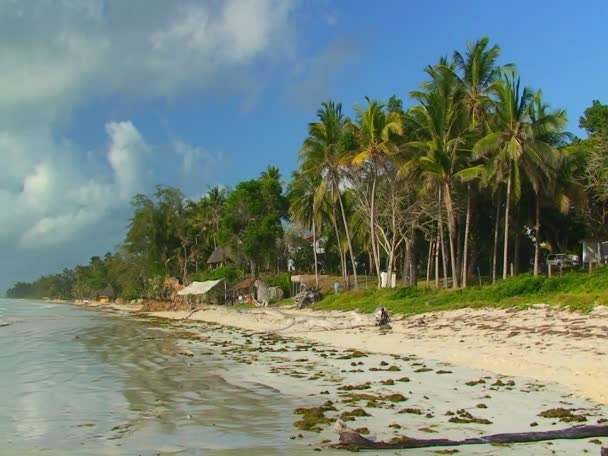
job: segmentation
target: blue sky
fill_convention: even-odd
[[[0,95],[0,153],[6,166],[0,173],[0,250],[0,290],[17,279],[27,279],[82,262],[113,248],[122,238],[128,220],[130,195],[151,190],[156,183],[178,186],[189,196],[201,195],[210,184],[230,185],[255,176],[270,163],[279,166],[286,178],[296,166],[297,151],[320,103],[329,98],[343,102],[347,111],[366,96],[384,99],[395,93],[409,105],[408,93],[424,79],[423,69],[443,55],[465,49],[466,42],[487,35],[503,49],[502,63],[516,63],[525,85],[542,89],[549,104],[568,110],[570,130],[579,135],[578,118],[594,98],[608,103],[608,63],[605,57],[608,2],[524,1],[501,2],[430,0],[425,1],[233,0],[163,2],[159,0],[56,2],[42,0],[38,2],[5,2],[0,5],[0,84],[11,89]]]

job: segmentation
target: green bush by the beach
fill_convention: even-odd
[[[543,303],[558,307],[568,308],[574,311],[587,312],[597,305],[606,305],[608,301],[608,268],[601,268],[591,273],[579,271],[566,273],[552,277],[542,276],[535,277],[530,274],[525,274],[489,285],[479,286],[456,290],[418,287],[414,288],[383,289],[371,288],[344,293],[327,295],[316,307],[327,310],[359,310],[365,312],[373,312],[378,306],[383,305],[392,313],[413,314],[439,310],[449,310],[470,307],[527,307],[531,305]]]

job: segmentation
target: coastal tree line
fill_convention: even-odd
[[[89,264],[44,277],[30,283],[19,282],[7,292],[7,296],[85,298],[110,285],[123,298],[158,295],[163,277],[176,277],[185,282],[222,277],[230,280],[263,274],[284,285],[289,270],[314,274],[340,274],[345,288],[356,289],[362,287],[362,274],[379,284],[384,270],[390,283],[396,274],[402,286],[415,286],[423,279],[426,286],[465,287],[482,280],[493,282],[521,272],[542,273],[543,257],[550,252],[579,252],[581,238],[599,238],[608,234],[608,107],[595,100],[580,119],[580,126],[589,133],[585,140],[566,132],[566,111],[550,106],[540,91],[524,86],[514,64],[499,64],[500,48],[483,38],[427,67],[421,87],[409,93],[409,107],[395,95],[385,102],[366,97],[348,116],[340,102],[325,101],[310,124],[298,155],[299,163],[288,182],[283,182],[279,170],[271,165],[256,179],[241,182],[233,188],[211,188],[199,199],[188,199],[176,188],[158,187],[153,195],[136,195],[133,200],[133,213],[124,242],[114,253],[92,258]],[[230,257],[230,265],[210,271],[205,261],[218,246]]]

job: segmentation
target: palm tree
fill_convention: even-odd
[[[487,129],[487,123],[491,108],[491,94],[496,82],[500,80],[501,72],[512,66],[510,64],[499,68],[497,61],[501,52],[500,47],[496,45],[489,47],[489,37],[484,37],[474,43],[467,43],[467,52],[464,56],[456,50],[453,57],[454,65],[458,71],[457,76],[462,88],[462,96],[461,101],[468,116],[468,127],[475,136],[485,134]],[[467,183],[465,229],[462,267],[462,286],[467,287],[469,238],[471,215],[471,186]]]
[[[280,171],[276,166],[272,165],[268,165],[266,169],[261,173],[261,177],[264,181],[264,179],[280,181],[281,177]]]
[[[519,200],[522,186],[522,175],[528,179],[534,191],[538,193],[542,176],[549,176],[551,163],[555,154],[555,148],[537,134],[547,128],[555,119],[551,116],[546,116],[534,123],[530,116],[531,106],[534,100],[534,93],[528,88],[520,89],[520,78],[505,75],[502,81],[494,86],[495,101],[492,123],[492,131],[478,141],[474,147],[475,155],[489,157],[489,168],[493,178],[498,181],[506,180],[506,187],[503,256],[503,279],[506,279],[508,271],[508,245],[511,202]]]
[[[299,155],[301,163],[301,168],[304,173],[312,174],[321,176],[324,187],[329,189],[338,201],[352,265],[354,284],[356,290],[358,286],[357,273],[350,232],[340,188],[342,166],[347,140],[345,133],[345,121],[342,111],[341,103],[336,104],[330,101],[322,103],[322,108],[317,111],[318,122],[310,123],[308,127],[308,136],[305,140]],[[338,234],[337,218],[334,218],[334,228]],[[348,287],[348,272],[344,271],[346,284]]]
[[[462,102],[468,114],[471,128],[483,130],[487,122],[491,107],[491,93],[494,86],[500,79],[503,71],[512,67],[513,65],[497,66],[497,61],[501,52],[500,46],[495,45],[488,49],[489,43],[489,37],[484,37],[474,43],[467,43],[467,52],[465,56],[456,50],[453,57],[455,67],[462,74],[458,76],[463,89]]]
[[[378,278],[380,277],[380,259],[378,243],[375,232],[376,218],[376,194],[378,178],[381,173],[386,160],[392,159],[399,152],[394,140],[394,135],[403,135],[403,119],[398,111],[387,111],[383,103],[366,97],[367,107],[355,106],[356,118],[355,123],[350,125],[355,134],[357,145],[350,158],[350,162],[354,167],[359,169],[366,167],[370,175],[371,181],[371,188],[367,195],[369,212],[370,239]],[[390,284],[394,263],[394,251],[389,252],[388,279]]]
[[[441,204],[446,208],[453,287],[458,288],[458,271],[454,247],[456,218],[453,197],[453,185],[459,181],[467,181],[478,176],[481,172],[481,165],[467,166],[465,150],[467,127],[467,112],[462,102],[463,92],[454,72],[453,66],[448,65],[446,60],[442,59],[438,65],[426,68],[431,80],[423,85],[424,90],[412,92],[412,96],[421,103],[410,110],[410,116],[417,125],[421,139],[409,143],[409,145],[424,151],[424,155],[418,158],[417,163],[427,180],[428,185],[437,188],[441,211]]]
[[[557,148],[565,145],[566,140],[571,138],[564,130],[567,121],[566,112],[560,109],[549,113],[549,107],[543,100],[541,90],[535,93],[534,100],[530,108],[530,116],[535,137],[552,146],[550,154],[543,158],[551,166],[547,168],[551,175],[541,173],[542,184],[535,191],[535,241],[534,264],[534,275],[538,276],[540,269],[540,231],[541,227],[540,214],[541,196],[553,195],[553,202],[559,207],[561,212],[565,214],[569,211],[571,199],[576,199],[580,202],[580,189],[576,186],[572,171],[573,161],[565,154],[560,154]]]
[[[318,260],[317,255],[317,229],[320,225],[320,199],[322,196],[319,191],[321,187],[321,180],[320,176],[302,172],[297,170],[293,174],[293,178],[289,186],[288,195],[292,220],[311,230],[313,238],[313,246],[315,285],[319,288]]]

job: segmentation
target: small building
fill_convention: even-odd
[[[177,295],[184,297],[191,304],[201,304],[205,303],[210,304],[223,304],[226,300],[226,287],[223,279],[212,280],[201,282],[194,281],[188,286],[177,292]]]
[[[584,239],[582,242],[583,250],[582,261],[586,264],[592,263],[593,264],[597,264],[608,263],[608,239]]]
[[[249,278],[243,280],[232,287],[232,296],[233,302],[244,303],[248,302],[248,298],[256,299],[256,278]]]
[[[229,260],[229,259],[222,247],[218,246],[214,250],[208,259],[207,262],[209,269],[213,269],[219,267],[223,267]]]
[[[108,286],[102,290],[97,291],[96,296],[96,300],[101,303],[108,303],[116,298],[116,295],[114,290],[112,286]]]

